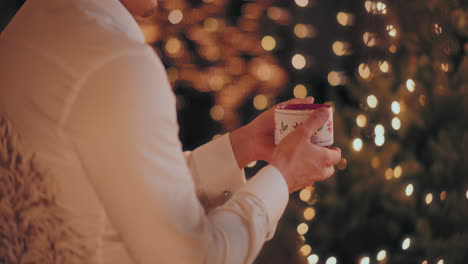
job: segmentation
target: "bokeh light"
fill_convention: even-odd
[[[253,104],[256,110],[262,110],[268,107],[269,102],[268,98],[264,95],[263,94],[259,94],[254,97]]]
[[[257,162],[258,161],[254,161],[250,162],[247,166],[247,167],[252,168],[256,166]]]
[[[336,257],[332,256],[327,259],[326,264],[336,264],[337,262],[337,261]]]
[[[172,10],[168,15],[168,19],[171,24],[177,24],[181,22],[183,18],[183,14],[181,10],[175,9],[177,10]]]
[[[386,29],[389,35],[389,36],[394,37],[398,36],[397,35],[397,29],[392,25],[387,25]]]
[[[370,264],[370,258],[367,256],[366,256],[362,258],[361,259],[359,263],[360,264]]]
[[[379,147],[383,145],[385,142],[385,136],[383,135],[376,135],[374,141],[377,147],[378,145]]]
[[[400,106],[400,105],[397,101],[393,101],[391,105],[391,109],[394,114],[399,114],[401,109]]]
[[[395,167],[394,170],[394,177],[396,178],[400,178],[402,174],[402,167],[399,165]]]
[[[431,204],[433,200],[433,196],[432,193],[428,193],[425,197],[425,203],[427,204]]]
[[[369,66],[365,63],[361,63],[358,68],[358,70],[360,77],[364,79],[368,79],[369,78],[371,74]]]
[[[210,115],[212,119],[218,121],[223,119],[224,115],[224,111],[223,107],[219,105],[216,105],[212,107],[210,111]]]
[[[363,143],[361,139],[359,138],[355,138],[353,141],[353,148],[354,150],[359,152],[362,148],[363,147]]]
[[[309,207],[305,209],[303,214],[304,218],[304,219],[309,221],[313,219],[315,216],[316,212],[314,208],[310,207]]]
[[[402,243],[402,248],[403,250],[407,250],[410,246],[411,244],[411,242],[410,238],[405,238]]]
[[[398,117],[394,117],[392,120],[392,128],[395,130],[399,130],[401,127],[401,122],[399,118]]]
[[[295,2],[298,6],[302,7],[306,7],[309,3],[309,0],[295,0]]]
[[[303,235],[306,233],[307,233],[307,232],[309,228],[307,224],[306,223],[302,223],[298,225],[297,230],[298,234]]]
[[[386,258],[387,254],[385,250],[380,250],[377,255],[377,259],[378,261],[382,261]]]
[[[292,60],[291,61],[294,68],[299,70],[303,69],[306,65],[306,60],[304,56],[300,54],[295,54],[292,58]]]
[[[267,36],[269,35],[262,37],[261,43],[262,47],[267,51],[269,51],[273,50],[276,46],[276,40],[271,36]]]
[[[367,103],[369,107],[374,108],[377,106],[378,102],[377,98],[373,95],[369,95],[367,98]]]
[[[367,32],[366,31],[363,35],[363,41],[366,46],[371,47],[375,46],[377,44],[376,35],[375,33]]]
[[[311,253],[312,249],[310,245],[304,244],[306,245],[303,245],[300,249],[300,251],[303,256],[307,256]]]
[[[365,127],[367,123],[367,119],[365,115],[363,114],[359,114],[356,118],[356,123],[360,128]]]
[[[350,54],[349,49],[349,43],[344,42],[340,41],[335,41],[332,45],[332,49],[335,55],[338,56],[343,56],[348,55]]]
[[[344,12],[340,12],[338,13],[337,14],[337,20],[340,25],[344,26],[348,26],[353,25],[354,21],[354,17],[353,14]]]
[[[406,86],[408,91],[413,92],[414,92],[415,88],[415,83],[412,79],[408,79],[406,82]]]
[[[407,197],[408,195],[408,197],[412,195],[414,190],[414,188],[413,184],[408,184],[405,189],[405,193]]]
[[[293,94],[295,98],[303,98],[307,97],[307,89],[304,85],[300,84],[298,84],[294,87],[293,92]]]
[[[307,201],[310,199],[312,194],[310,190],[306,189],[302,189],[299,194],[299,196],[301,200],[306,202]]]
[[[346,84],[347,80],[345,73],[342,71],[332,71],[327,75],[327,79],[330,85],[335,86]]]
[[[319,260],[319,258],[316,254],[312,254],[307,258],[308,264],[317,264]]]
[[[387,73],[389,70],[389,63],[386,61],[380,61],[379,64],[379,68],[383,73]]]
[[[375,127],[374,131],[376,135],[383,135],[385,134],[385,130],[383,126],[384,125],[379,124],[378,123]]]
[[[393,177],[394,173],[392,168],[387,168],[385,172],[385,177],[387,180],[391,180]]]

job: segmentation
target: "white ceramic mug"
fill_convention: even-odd
[[[326,108],[330,113],[329,118],[322,127],[315,132],[311,138],[312,143],[320,146],[329,147],[333,144],[334,140],[333,133],[333,110],[332,106],[323,104],[283,104],[275,107],[275,144],[277,144],[287,135],[309,118],[313,112],[322,107]]]

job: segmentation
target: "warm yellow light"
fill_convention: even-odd
[[[361,264],[370,264],[370,258],[366,256],[366,257],[361,258],[360,262],[358,263]]]
[[[218,121],[223,119],[224,115],[224,111],[223,107],[219,105],[216,105],[212,107],[210,111],[211,118]]]
[[[361,139],[359,138],[355,138],[353,141],[353,146],[354,150],[359,152],[362,148],[363,147],[363,143]]]
[[[466,192],[466,197],[468,200],[468,189]]]
[[[441,259],[436,263],[439,264],[444,264],[444,260],[442,259]]]
[[[264,36],[261,41],[262,48],[263,47],[265,50],[269,51],[273,50],[276,46],[276,40],[271,36]]]
[[[401,122],[399,118],[398,117],[394,117],[392,120],[392,128],[395,130],[399,130],[401,127]]]
[[[379,167],[380,165],[380,161],[379,157],[375,156],[371,159],[371,167],[375,169]]]
[[[256,70],[256,74],[259,80],[264,81],[265,81],[269,80],[272,76],[272,69],[270,65],[268,64],[260,64]]]
[[[182,46],[180,42],[177,38],[172,38],[174,37],[167,39],[165,46],[166,51],[170,54],[174,54],[178,53]]]
[[[335,41],[332,45],[332,49],[335,54],[335,55],[340,56],[348,55],[349,54],[348,47],[350,45],[344,42],[339,41]]]
[[[389,63],[386,61],[380,61],[379,64],[379,68],[383,73],[387,73],[389,70]]]
[[[394,172],[394,177],[396,178],[400,178],[402,174],[402,169],[400,165],[399,165],[395,167]]]
[[[378,102],[377,98],[373,95],[369,95],[367,98],[367,105],[368,103],[369,107],[374,108],[377,106]]]
[[[302,7],[306,7],[309,3],[309,1],[307,0],[295,0],[295,2],[298,6]]]
[[[340,71],[332,71],[328,74],[327,79],[330,84],[330,85],[335,86],[341,85],[347,82],[345,81],[347,80],[344,72]]]
[[[408,79],[406,82],[406,86],[408,91],[413,92],[414,92],[415,88],[415,83],[412,79]]]
[[[393,175],[394,174],[393,169],[389,168],[387,170],[386,168],[385,174],[385,178],[388,180],[392,179]]]
[[[432,193],[428,193],[425,198],[425,200],[426,204],[430,204],[433,200],[433,196]]]
[[[425,260],[420,264],[428,264],[427,260]]]
[[[360,128],[365,127],[367,123],[367,119],[365,115],[361,114],[359,114],[356,119],[356,123]]]
[[[376,135],[383,135],[385,134],[385,130],[383,126],[384,125],[379,124],[378,123],[375,127],[374,131]]]
[[[261,110],[265,109],[268,105],[269,101],[267,97],[266,96],[262,94],[259,94],[254,97],[253,104],[256,110]]]
[[[371,47],[375,46],[376,44],[376,37],[375,33],[365,32],[363,35],[363,41],[366,46]]]
[[[315,254],[310,255],[307,259],[308,263],[309,264],[317,264],[319,260],[319,257]]]
[[[306,65],[306,60],[304,56],[300,54],[295,54],[292,58],[292,64],[294,68],[299,70],[304,68]]]
[[[177,24],[181,22],[183,18],[183,14],[181,10],[176,9],[171,11],[168,16],[168,19],[171,24]]]
[[[381,13],[386,14],[386,9],[387,7],[385,3],[381,2],[377,2],[376,5],[377,10]]]
[[[393,44],[391,44],[388,49],[391,53],[396,53],[397,49],[397,46]]]
[[[213,32],[217,31],[219,27],[219,23],[217,19],[216,18],[208,17],[203,22],[203,26],[204,30],[208,31],[209,32]]]
[[[315,216],[316,212],[314,208],[310,207],[309,207],[305,209],[303,215],[305,220],[312,220]]]
[[[384,144],[385,140],[385,139],[384,135],[376,135],[374,141],[377,146],[382,146]]]
[[[446,72],[450,71],[449,70],[449,66],[448,63],[442,63],[440,66],[441,71]]]
[[[300,251],[303,256],[307,256],[311,253],[312,249],[310,245],[304,244],[306,245],[303,245],[300,249]]]
[[[358,68],[359,75],[364,79],[368,79],[369,78],[371,73],[370,70],[369,66],[367,64],[363,63],[361,63]]]
[[[435,33],[439,35],[443,33],[443,29],[442,29],[441,25],[440,25],[436,23],[435,25],[434,23],[434,29]]]
[[[307,95],[307,89],[304,85],[300,84],[299,84],[295,86],[293,90],[293,94],[295,98],[305,98]]]
[[[397,29],[392,25],[387,25],[386,29],[389,35],[389,36],[394,37],[398,36],[397,35]]]
[[[413,184],[408,184],[405,189],[405,193],[407,197],[408,195],[408,197],[412,195],[414,190],[414,188]]]
[[[386,254],[387,255],[385,250],[380,250],[377,255],[377,259],[378,261],[382,261],[386,258]]]
[[[400,105],[397,101],[393,101],[391,105],[392,112],[395,114],[399,114],[401,109],[400,110]]]
[[[374,3],[371,1],[365,1],[365,8],[368,13],[370,13],[374,10],[372,9],[375,8],[375,3]]]
[[[296,24],[293,29],[294,33],[298,38],[315,37],[316,33],[316,32],[315,28],[310,25],[298,24]]]
[[[353,14],[350,13],[340,12],[338,13],[337,14],[337,20],[340,25],[345,26],[349,26],[353,24],[354,18]]]
[[[405,238],[403,242],[402,243],[402,248],[403,250],[407,250],[410,246],[411,245],[411,241],[410,238]]]
[[[298,225],[297,230],[298,234],[303,235],[306,233],[307,233],[307,232],[309,228],[307,224],[306,223],[302,223]]]
[[[310,199],[312,194],[310,190],[306,189],[302,189],[299,194],[299,196],[301,200],[306,202],[307,201]]]
[[[258,161],[254,161],[250,162],[247,166],[247,167],[252,168],[256,166],[257,162]]]
[[[336,264],[337,263],[337,259],[333,256],[331,257],[329,257],[326,262],[326,264]]]
[[[440,194],[440,200],[444,201],[445,200],[447,195],[446,191],[442,191]]]

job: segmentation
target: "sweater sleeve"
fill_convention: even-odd
[[[164,68],[152,50],[146,47],[110,58],[100,63],[98,68],[84,78],[66,109],[63,131],[73,147],[90,182],[102,203],[111,222],[118,232],[129,254],[136,263],[148,264],[161,263],[252,263],[266,239],[271,238],[288,200],[287,186],[280,172],[274,166],[267,166],[246,184],[235,185],[236,191],[227,202],[208,213],[203,208],[197,196],[192,173],[184,157],[179,139],[174,96],[166,79]],[[220,185],[210,178],[220,176],[224,168],[213,164],[212,176],[208,175],[204,184],[217,185],[212,190],[222,190],[232,185]],[[205,173],[211,169],[207,164],[207,168],[198,169],[196,173]],[[195,162],[199,166],[205,162],[198,162],[195,154]],[[211,187],[204,190],[210,193]]]

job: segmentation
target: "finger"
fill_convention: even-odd
[[[333,166],[329,166],[327,167],[323,170],[323,174],[320,180],[321,180],[321,181],[329,178],[334,174],[335,170]]]
[[[330,114],[328,108],[319,108],[311,114],[311,117],[305,121],[304,122],[300,127],[301,132],[307,137],[310,138],[313,134],[316,131],[325,124],[325,123],[328,119]]]
[[[284,102],[278,104],[278,105],[291,104],[312,104],[314,102],[314,98],[310,96],[311,97],[301,98],[294,98]]]
[[[327,158],[326,160],[326,164],[330,166],[333,165],[335,165],[340,162],[341,158],[341,151],[339,148],[335,147],[336,148],[328,149],[324,148],[326,151]]]

